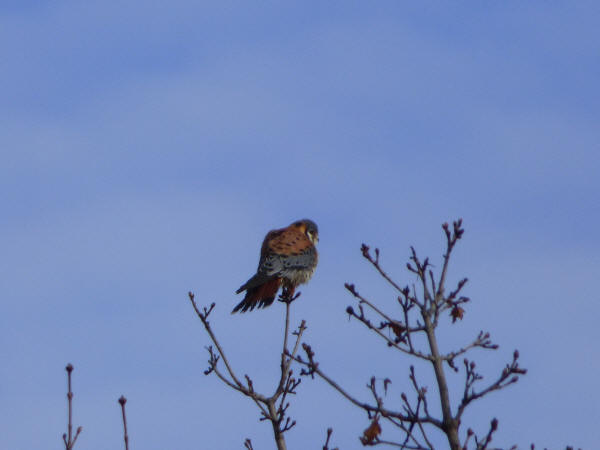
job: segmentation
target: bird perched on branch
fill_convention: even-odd
[[[245,298],[233,309],[232,313],[239,311],[243,312],[268,306],[272,304],[280,287],[283,286],[286,297],[291,299],[298,285],[308,282],[315,270],[318,260],[318,254],[315,246],[318,241],[318,227],[314,222],[308,219],[303,219],[295,222],[285,228],[269,231],[263,241],[257,273],[252,277],[237,290],[236,294],[246,291]]]

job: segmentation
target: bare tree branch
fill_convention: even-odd
[[[208,318],[215,306],[215,302],[201,310],[197,305],[193,293],[188,294],[191,303],[197,315],[200,319],[216,349],[211,346],[206,347],[209,354],[208,367],[204,373],[208,375],[213,373],[227,386],[251,398],[258,407],[261,414],[260,421],[269,421],[272,426],[274,437],[278,450],[286,450],[286,443],[284,437],[284,433],[296,425],[296,421],[291,419],[287,414],[289,405],[288,396],[296,393],[296,389],[301,381],[293,376],[291,364],[297,354],[302,336],[307,327],[305,321],[302,321],[298,328],[291,333],[295,338],[293,350],[288,350],[290,331],[290,304],[299,297],[300,293],[293,296],[285,289],[279,299],[285,306],[285,317],[279,381],[272,395],[268,396],[255,391],[252,380],[246,373],[244,377],[247,383],[243,384],[233,370],[215,334],[210,325]],[[226,367],[226,374],[221,371],[218,364],[221,359]],[[247,438],[244,444],[247,449],[252,449],[252,442]]]
[[[475,362],[464,359],[465,373],[465,385],[462,399],[457,412],[456,417],[460,420],[465,409],[471,402],[480,398],[493,391],[502,389],[518,381],[520,375],[526,374],[526,369],[520,368],[518,364],[519,353],[516,349],[513,354],[513,359],[511,364],[507,364],[496,381],[481,391],[477,393],[472,386],[483,378],[479,373],[475,372]]]
[[[68,422],[67,433],[63,433],[63,441],[65,445],[65,450],[72,450],[83,428],[80,425],[77,429],[74,436],[72,432],[73,431],[72,418],[72,400],[74,395],[72,391],[71,384],[71,375],[74,369],[72,364],[68,363],[65,369],[67,371],[68,385],[68,391],[67,395],[68,403]]]
[[[442,426],[441,422],[433,418],[423,417],[414,417],[395,411],[384,408],[381,404],[373,405],[360,401],[351,395],[336,382],[322,371],[319,367],[319,363],[314,360],[314,352],[308,344],[302,345],[308,359],[307,361],[298,356],[294,360],[307,368],[301,370],[301,375],[314,377],[315,374],[325,381],[354,405],[366,411],[371,415],[378,414],[384,417],[388,417],[395,418],[403,422],[414,422],[420,420],[427,423],[430,423],[440,428]]]
[[[406,449],[419,448],[433,448],[427,429],[436,428],[444,433],[452,450],[466,450],[471,441],[479,450],[487,447],[498,424],[495,418],[487,435],[480,440],[469,428],[463,446],[459,439],[459,429],[463,412],[468,405],[493,391],[502,389],[518,380],[526,371],[517,365],[518,351],[514,353],[512,363],[507,365],[496,381],[479,391],[474,390],[474,385],[483,377],[475,371],[475,363],[465,360],[465,385],[462,399],[458,405],[452,406],[444,364],[448,365],[454,373],[460,371],[453,361],[475,348],[495,350],[499,347],[491,341],[489,333],[482,331],[469,343],[455,350],[445,353],[440,352],[436,331],[441,313],[448,311],[452,323],[462,320],[465,313],[465,305],[471,300],[461,294],[467,282],[466,278],[460,279],[454,289],[447,291],[446,287],[451,258],[454,248],[463,235],[462,220],[458,219],[450,226],[444,222],[442,228],[447,241],[440,273],[437,277],[428,258],[421,259],[414,248],[410,246],[410,256],[406,268],[418,277],[416,285],[403,287],[391,278],[380,264],[380,251],[376,247],[373,255],[368,245],[362,244],[361,253],[377,271],[399,294],[396,299],[401,311],[399,319],[377,306],[360,293],[353,284],[346,282],[345,286],[357,302],[356,307],[348,306],[346,312],[376,334],[389,346],[408,356],[430,362],[434,372],[442,417],[434,417],[430,413],[427,389],[418,382],[413,366],[410,366],[409,378],[417,398],[411,402],[404,392],[401,396],[401,410],[384,407],[384,400],[378,391],[374,376],[367,386],[373,397],[373,403],[362,402],[342,388],[339,384],[321,370],[314,357],[315,353],[309,345],[303,344],[307,360],[299,356],[295,358],[303,367],[301,375],[321,378],[355,406],[364,410],[371,423],[360,438],[364,445],[390,445]],[[384,440],[379,436],[382,431],[378,421],[381,417],[401,430],[405,435],[401,443]],[[416,345],[419,341],[412,338],[417,335],[424,336],[427,344]],[[382,320],[378,325],[367,315],[369,311]],[[383,387],[385,392],[391,379],[385,378]]]

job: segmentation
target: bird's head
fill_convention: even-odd
[[[302,233],[304,233],[313,244],[314,245],[318,244],[319,239],[318,230],[316,223],[309,219],[303,219],[298,221],[294,222],[293,226],[298,227]]]

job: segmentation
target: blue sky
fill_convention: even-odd
[[[441,223],[463,216],[466,229],[450,274],[453,281],[468,276],[467,294],[472,298],[463,323],[440,329],[442,346],[449,350],[486,329],[500,346],[498,353],[474,355],[490,380],[518,347],[528,374],[518,384],[475,405],[467,419],[482,433],[493,415],[501,421],[493,444],[559,448],[568,444],[590,449],[600,441],[597,380],[600,373],[597,282],[600,272],[599,202],[600,175],[600,33],[597,26],[600,10],[595,2],[414,3],[398,2],[144,2],[4,1],[0,7],[0,164],[2,314],[0,318],[0,448],[60,448],[66,415],[64,365],[74,363],[75,423],[85,426],[77,447],[94,450],[123,445],[117,397],[127,396],[131,446],[142,449],[240,448],[249,436],[257,448],[272,448],[270,431],[251,402],[226,389],[216,378],[204,376],[208,339],[187,301],[186,291],[195,291],[199,303],[218,303],[212,322],[236,369],[253,377],[259,389],[270,390],[276,376],[283,309],[280,305],[238,317],[228,313],[239,300],[233,293],[255,270],[260,242],[268,230],[308,216],[320,224],[320,268],[294,307],[294,320],[309,322],[305,340],[315,347],[324,369],[364,400],[369,376],[392,377],[396,395],[408,389],[409,360],[392,353],[343,313],[352,300],[342,287],[347,280],[392,312],[394,295],[362,260],[359,250],[362,241],[382,248],[384,264],[402,285],[414,281],[403,269],[410,244],[439,263],[442,251]],[[320,448],[328,426],[334,427],[333,443],[343,449],[360,447],[357,439],[368,421],[319,381],[304,380],[290,411],[299,424],[288,435],[289,448]],[[427,367],[420,367],[423,381],[434,386]]]

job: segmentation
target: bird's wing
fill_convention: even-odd
[[[286,227],[282,229],[272,230],[268,232],[263,241],[257,272],[257,273],[244,283],[236,292],[236,295],[243,291],[252,289],[270,281],[277,277],[277,269],[272,269],[279,266],[272,261],[273,256],[270,246],[271,241],[286,231]]]
[[[294,255],[286,257],[282,260],[283,270],[280,271],[280,277],[285,278],[292,278],[298,271],[313,270],[317,263],[317,259],[318,257],[316,249],[312,246],[299,255]]]
[[[242,285],[235,293],[238,294],[245,290],[249,290],[255,288],[264,284],[276,278],[276,275],[270,275],[263,273],[259,272],[253,276]]]

